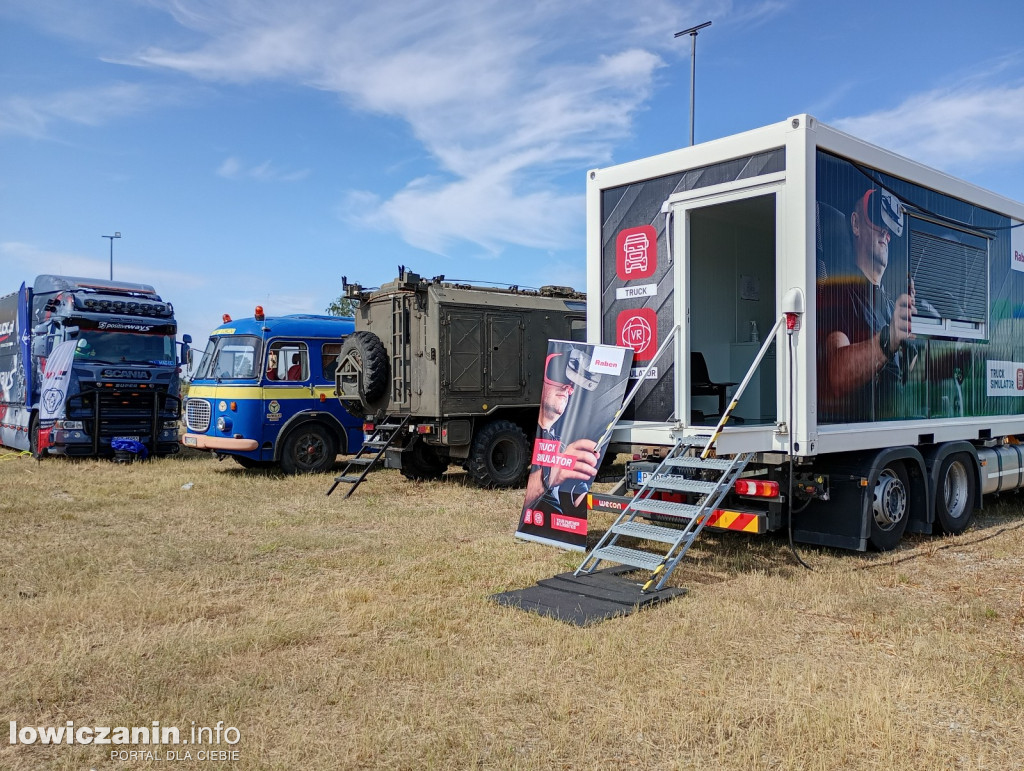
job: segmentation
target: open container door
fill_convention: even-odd
[[[678,421],[696,432],[715,426],[760,350],[764,335],[770,332],[779,314],[777,264],[784,183],[780,181],[737,188],[693,191],[672,196],[666,207],[671,224],[676,279],[675,316],[684,321],[678,334],[676,400]],[[776,345],[771,346],[743,394],[728,425],[733,430],[764,431],[767,445],[780,413]]]

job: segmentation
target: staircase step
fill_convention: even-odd
[[[650,499],[646,499],[640,500],[634,499],[632,508],[638,511],[676,517],[686,520],[691,520],[696,516],[700,510],[698,506],[680,503]]]
[[[649,480],[648,487],[659,490],[669,490],[685,492],[691,492],[708,495],[718,489],[719,481],[707,481],[687,479],[676,475],[656,475]]]
[[[597,559],[610,561],[643,569],[652,570],[662,563],[663,555],[656,554],[630,548],[615,546],[609,546],[593,551],[591,556]]]
[[[687,538],[687,534],[683,530],[631,521],[614,525],[611,529],[613,533],[640,539],[650,540],[668,544],[675,544]]]
[[[358,482],[360,478],[359,476],[352,476],[342,475],[335,478],[335,482],[344,483],[351,483]]]
[[[348,466],[369,466],[376,462],[379,459],[375,457],[354,457],[348,460]]]
[[[383,448],[388,445],[388,440],[368,440],[363,443],[363,447],[368,447],[372,449],[376,448],[377,449]]]
[[[683,468],[702,469],[709,469],[723,471],[727,470],[734,462],[732,458],[711,458],[703,459],[697,456],[679,456],[666,460],[666,465]]]

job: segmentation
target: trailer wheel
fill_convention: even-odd
[[[908,495],[909,481],[904,465],[900,462],[891,462],[880,472],[873,493],[871,512],[871,529],[869,541],[872,547],[879,551],[886,551],[896,548],[900,542],[905,531],[909,517],[909,500]]]
[[[954,453],[943,460],[936,480],[936,488],[934,492],[936,521],[943,533],[958,534],[966,529],[971,519],[976,503],[976,481],[970,457],[965,453]]]
[[[322,425],[315,423],[308,423],[297,427],[290,432],[284,442],[280,459],[280,465],[283,471],[288,474],[309,473],[319,473],[330,469],[333,465],[337,455],[335,440],[329,431]]]
[[[449,464],[448,460],[434,447],[425,443],[421,438],[417,437],[412,442],[402,453],[401,458],[402,465],[401,472],[406,478],[415,481],[427,481],[439,479],[445,472]]]
[[[530,467],[529,445],[526,435],[520,427],[511,421],[499,420],[486,425],[474,437],[470,451],[467,467],[469,475],[477,485],[483,488],[501,488],[517,486],[522,484]]]
[[[355,417],[361,417],[376,411],[385,405],[381,403],[388,391],[389,383],[389,364],[387,352],[379,338],[373,332],[357,331],[347,336],[339,357],[338,379],[343,381],[348,377],[347,372],[354,370],[362,375],[359,379],[359,404],[362,408],[363,416],[356,415],[346,403],[346,407]]]

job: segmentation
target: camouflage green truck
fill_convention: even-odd
[[[488,488],[522,485],[531,464],[530,440],[536,429],[548,339],[585,341],[586,333],[585,295],[567,287],[546,286],[538,290],[488,288],[448,282],[441,276],[427,280],[401,267],[399,278],[372,291],[343,280],[346,298],[357,301],[354,332],[345,340],[336,374],[337,393],[349,412],[367,420],[369,432],[374,424],[406,422],[387,449],[383,464],[417,480],[439,478],[453,462],[464,467],[477,485]]]

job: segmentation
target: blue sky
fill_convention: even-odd
[[[712,19],[697,41],[696,142],[706,141],[808,112],[834,126],[1017,200],[1024,200],[1024,5],[1010,1],[825,3],[820,0],[575,2],[264,0],[5,0],[0,5],[0,294],[43,272],[105,277],[109,271],[110,241],[100,236],[122,232],[114,247],[114,278],[150,283],[177,308],[181,330],[202,342],[224,313],[246,317],[258,302],[271,314],[321,312],[341,291],[341,275],[370,287],[393,279],[400,263],[424,275],[538,287],[546,283],[585,287],[585,171],[685,146],[689,137],[690,37],[674,39],[675,31]]]

